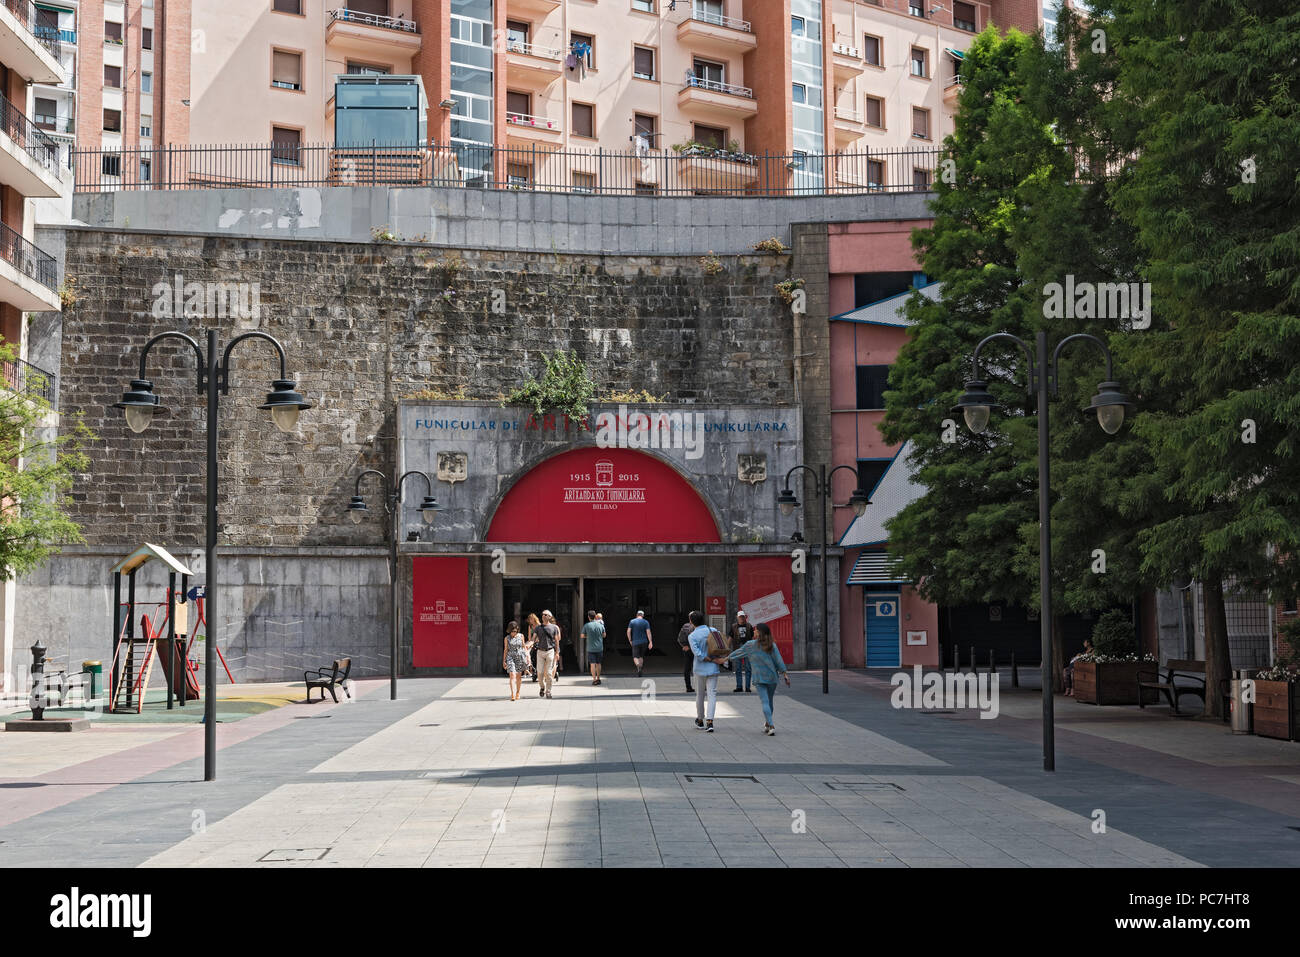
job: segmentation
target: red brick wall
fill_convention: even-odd
[[[104,0],[81,0],[77,14],[78,44],[77,106],[76,135],[78,149],[98,149],[102,142],[104,15]]]
[[[153,130],[155,145],[189,143],[190,123],[189,108],[181,102],[190,98],[191,68],[191,4],[186,0],[155,0],[154,50],[155,70]]]
[[[421,75],[429,103],[427,122],[427,135],[436,142],[445,143],[450,140],[450,113],[437,105],[450,96],[450,52],[449,43],[450,21],[450,0],[412,0],[411,14],[418,24],[422,39],[421,49],[412,59],[412,71]],[[505,8],[503,3],[496,3],[496,8]],[[502,69],[503,64],[498,64],[496,69]],[[504,124],[504,111],[500,121]],[[504,9],[498,16],[504,17]]]
[[[757,48],[744,56],[744,84],[752,89],[759,106],[759,113],[745,121],[745,149],[749,152],[769,152],[786,155],[790,149],[792,133],[790,39],[790,0],[747,0],[742,16],[750,21],[757,41]]]
[[[1003,32],[1013,27],[1027,33],[1032,33],[1039,28],[1042,0],[991,0],[992,20]]]

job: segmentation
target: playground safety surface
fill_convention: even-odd
[[[95,723],[114,724],[186,724],[201,723],[204,711],[203,700],[190,700],[183,708],[174,699],[172,710],[167,710],[165,688],[148,689],[141,713],[129,712],[107,713],[103,711],[89,711],[78,708],[52,708],[45,711],[48,717],[86,717]],[[287,705],[304,702],[305,694],[299,681],[297,688],[289,683],[263,684],[241,684],[219,687],[217,698],[217,718],[220,723],[234,722]],[[23,710],[0,716],[0,722],[31,717],[31,711]]]

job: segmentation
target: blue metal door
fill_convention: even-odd
[[[900,650],[898,593],[867,593],[865,599],[866,667],[900,667]]]

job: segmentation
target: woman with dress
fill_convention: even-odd
[[[528,662],[524,636],[520,631],[517,622],[512,620],[508,625],[508,632],[503,641],[503,669],[507,671],[510,690],[510,701],[518,700],[521,692],[522,678],[524,672],[527,668]]]

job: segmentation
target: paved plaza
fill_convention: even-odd
[[[1058,698],[1058,772],[1041,771],[1037,693],[1004,692],[1000,717],[982,721],[975,710],[928,714],[891,708],[887,675],[837,672],[825,697],[818,674],[797,674],[776,700],[777,737],[764,737],[757,694],[733,695],[729,678],[721,682],[716,734],[694,729],[694,698],[680,693],[680,679],[610,678],[599,688],[566,676],[549,702],[527,684],[521,701],[509,702],[502,678],[404,679],[399,701],[389,701],[387,681],[358,681],[354,702],[289,705],[219,726],[218,782],[201,782],[201,727],[109,724],[71,735],[0,734],[0,858],[6,866],[222,867],[487,866],[832,866],[877,867],[1049,866],[1294,866],[1300,862],[1300,752],[1294,743],[1231,736],[1224,725],[1130,708],[1095,708]]]

